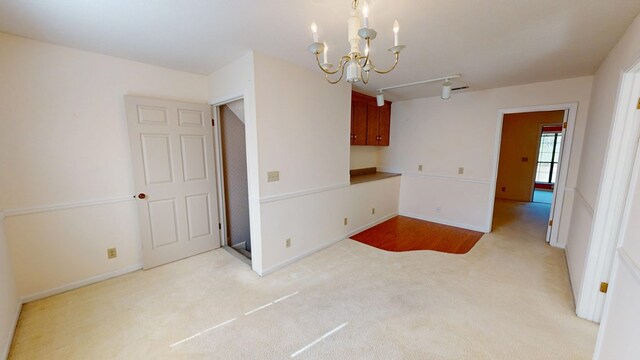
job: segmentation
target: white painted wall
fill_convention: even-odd
[[[568,191],[572,191],[576,182],[592,82],[591,76],[578,78],[456,94],[450,100],[444,101],[437,97],[393,102],[390,145],[380,151],[379,164],[381,168],[402,173],[400,213],[419,218],[481,231],[488,231],[490,227],[491,180],[493,172],[493,159],[498,133],[498,109],[578,102],[578,108],[574,139],[567,184]],[[561,229],[559,243],[564,246],[566,230]],[[572,206],[571,201],[566,201],[563,210],[569,212]],[[464,167],[464,175],[458,175],[458,167]],[[420,173],[417,165],[424,165]]]
[[[269,273],[308,255],[398,214],[398,197],[400,185],[400,177],[389,178],[389,179],[346,186],[326,191],[306,195],[266,202],[262,204],[263,234],[263,261],[266,266],[262,271],[263,274]],[[292,247],[288,248],[284,247],[286,238],[291,238]],[[343,220],[348,217],[348,223],[345,227]],[[371,208],[375,208],[375,215],[372,214]]]
[[[640,352],[640,306],[640,227],[640,151],[636,151],[635,173],[631,182],[628,198],[627,209],[621,231],[621,236],[613,266],[609,290],[606,296],[606,303],[598,337],[594,359],[637,359]],[[621,73],[629,70],[640,57],[640,15],[630,27],[597,71],[594,81],[594,100],[591,106],[589,124],[586,135],[585,151],[580,170],[581,178],[578,184],[588,196],[590,201],[601,202],[599,195],[603,190],[598,182],[583,177],[601,178],[607,156],[614,136],[613,121],[618,92],[621,86]],[[594,240],[586,237],[578,245],[585,248],[584,253],[593,247]],[[574,271],[584,272],[586,262],[581,258],[582,262],[574,264]],[[572,228],[590,227],[591,223],[586,221],[572,223]],[[640,115],[637,110],[634,121],[640,120]],[[588,153],[595,157],[597,152],[601,153],[594,159],[588,158]]]
[[[378,167],[378,160],[379,154],[381,147],[375,146],[350,146],[350,169],[358,169],[374,167]]]
[[[124,95],[129,94],[205,103],[207,99],[207,76],[189,74],[107,56],[44,43],[0,33],[0,79],[0,97],[4,100],[0,112],[0,166],[4,175],[0,178],[0,208],[6,209],[5,229],[20,296],[29,299],[35,295],[47,293],[137,268],[140,264],[140,243],[133,202],[128,199],[135,193],[132,174],[124,107]],[[106,248],[118,246],[118,259],[109,261],[106,257]],[[107,204],[95,205],[105,199],[114,201]]]
[[[0,210],[0,358],[6,358],[9,351],[21,304],[15,285],[13,270],[11,266],[11,262],[4,232],[4,213]]]
[[[576,197],[581,199],[574,202],[573,216],[568,231],[567,253],[574,294],[579,310],[592,296],[590,290],[583,294],[583,289],[588,285],[597,293],[597,283],[603,280],[599,279],[589,285],[584,283],[588,266],[595,266],[599,249],[589,252],[592,245],[592,226],[594,222],[594,216],[606,216],[606,211],[597,214],[598,206],[603,202],[599,199],[603,178],[603,171],[605,164],[605,160],[612,142],[619,142],[619,139],[612,139],[613,120],[623,72],[630,69],[640,56],[640,16],[631,25],[598,69],[594,77],[592,94],[584,140],[584,147],[579,165],[579,173],[575,191]],[[592,316],[586,313],[581,316]],[[593,319],[598,320],[599,316]]]
[[[397,213],[398,195],[398,179],[363,185],[349,186],[350,150],[349,144],[351,104],[351,87],[345,83],[334,85],[328,84],[321,74],[278,59],[259,54],[254,55],[260,179],[262,266],[260,273],[267,273],[346,237],[353,229],[365,227],[382,219]],[[266,182],[267,171],[280,170],[280,182]],[[286,238],[292,238],[292,248],[285,249]],[[378,206],[375,217],[371,215],[371,204]],[[348,227],[343,225],[344,216],[350,219]]]
[[[260,179],[260,196],[265,197],[349,183],[349,148],[351,87],[345,83],[331,85],[318,73],[275,58],[256,53],[254,57]],[[267,171],[280,171],[280,181],[267,183]]]

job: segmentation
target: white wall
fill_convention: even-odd
[[[378,160],[380,149],[382,147],[374,146],[350,146],[350,169],[358,169],[374,167],[378,167]]]
[[[0,358],[6,358],[8,354],[12,339],[17,320],[17,316],[20,308],[20,302],[15,285],[14,277],[4,232],[4,213],[0,210]]]
[[[400,177],[341,187],[336,189],[271,201],[263,202],[262,208],[263,229],[262,227],[264,274],[274,271],[301,258],[398,214],[398,197],[400,185]],[[291,247],[286,249],[285,244],[287,238],[291,239]],[[345,227],[343,220],[348,217],[348,222]],[[372,214],[371,208],[375,208],[375,215]]]
[[[627,207],[627,213],[623,222],[621,235],[613,268],[609,291],[606,296],[606,304],[596,347],[594,359],[636,359],[640,351],[640,309],[638,305],[640,301],[640,167],[640,152],[636,152],[635,178],[631,182]],[[629,70],[640,57],[640,17],[639,15],[597,71],[594,81],[594,99],[591,106],[584,153],[580,170],[581,179],[578,184],[588,201],[598,207],[603,190],[595,179],[601,179],[608,153],[614,141],[614,114],[621,82],[621,73]],[[574,245],[584,248],[585,258],[589,249],[593,247],[593,239],[585,237]],[[590,227],[592,219],[572,222],[572,232],[583,227]],[[574,272],[584,273],[587,262],[583,257],[580,262],[573,264]],[[633,121],[639,120],[640,116],[637,111]]]
[[[255,70],[256,98],[260,179],[260,196],[265,197],[335,185],[349,183],[350,111],[351,87],[345,83],[330,85],[320,74],[275,58],[256,53],[254,58]],[[267,171],[280,171],[280,181],[267,183]]]
[[[599,273],[596,280],[586,274],[588,269],[591,275],[601,261],[598,254],[601,250],[600,246],[593,243],[594,236],[601,240],[603,234],[593,234],[595,217],[606,217],[610,209],[601,209],[610,199],[607,193],[605,201],[600,199],[603,188],[603,170],[608,155],[618,161],[618,154],[609,154],[609,147],[620,142],[625,129],[619,129],[614,133],[613,123],[621,82],[622,73],[630,69],[640,57],[640,16],[631,25],[597,70],[593,82],[592,97],[584,140],[584,147],[579,165],[580,169],[575,191],[580,201],[575,201],[574,212],[568,233],[569,270],[571,275],[574,293],[581,316],[592,318],[591,312],[588,308],[594,293],[603,301],[604,295],[598,295],[597,284],[602,280]],[[599,309],[592,319],[599,320]],[[584,283],[585,278],[590,279],[588,283]]]
[[[380,168],[402,173],[400,213],[419,218],[487,232],[490,228],[490,210],[494,154],[498,132],[498,109],[578,102],[578,109],[567,184],[568,191],[572,191],[577,181],[578,167],[589,102],[592,77],[577,78],[456,94],[446,101],[434,97],[393,103],[390,147],[380,150]],[[561,229],[559,243],[564,246],[566,230]],[[569,212],[572,206],[571,201],[565,200],[564,212]],[[464,167],[464,175],[458,175],[458,167]],[[423,165],[423,170],[419,172],[418,165]]]
[[[350,142],[351,87],[345,83],[334,85],[328,84],[321,74],[278,59],[258,54],[254,54],[260,179],[260,194],[262,225],[261,233],[263,266],[259,273],[267,273],[345,237],[355,228],[364,227],[397,213],[398,179],[372,184],[349,186]],[[267,171],[280,170],[280,182],[266,182]],[[370,203],[376,203],[379,208],[375,216],[371,215]],[[284,248],[287,237],[292,239],[291,249]],[[369,193],[370,201],[363,201],[368,196],[357,195],[363,192]],[[344,216],[350,219],[348,226],[343,225]]]
[[[90,281],[135,269],[140,266],[140,242],[132,196],[134,192],[123,96],[129,94],[173,99],[205,103],[207,99],[207,77],[185,73],[102,55],[39,42],[0,33],[0,79],[0,96],[4,100],[0,112],[0,166],[4,175],[0,178],[0,208],[6,209],[5,229],[16,276],[19,296],[29,299]],[[118,259],[107,261],[106,248],[118,246]]]

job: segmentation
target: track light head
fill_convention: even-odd
[[[451,97],[452,87],[452,83],[448,80],[450,79],[446,79],[444,83],[443,82],[441,98],[445,100],[447,100]]]
[[[376,97],[377,103],[378,106],[380,107],[384,106],[384,96],[382,92],[383,91],[379,91]]]

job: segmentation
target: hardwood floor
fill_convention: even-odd
[[[430,250],[455,254],[464,254],[471,250],[484,234],[480,232],[473,231],[402,216],[397,216],[389,220],[355,235],[350,239],[384,250],[397,252],[419,250]]]

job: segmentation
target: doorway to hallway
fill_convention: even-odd
[[[558,246],[558,237],[562,211],[562,206],[568,173],[568,164],[570,156],[573,130],[578,104],[547,105],[499,110],[498,131],[494,156],[493,201],[490,212],[492,224],[495,219],[495,205],[497,201],[508,200],[531,203],[538,200],[546,202],[541,204],[549,206],[546,239],[551,245]],[[545,136],[545,126],[548,130],[556,128],[552,143],[548,141],[550,137]],[[534,191],[547,189],[548,193]],[[545,145],[552,145],[548,150]]]

